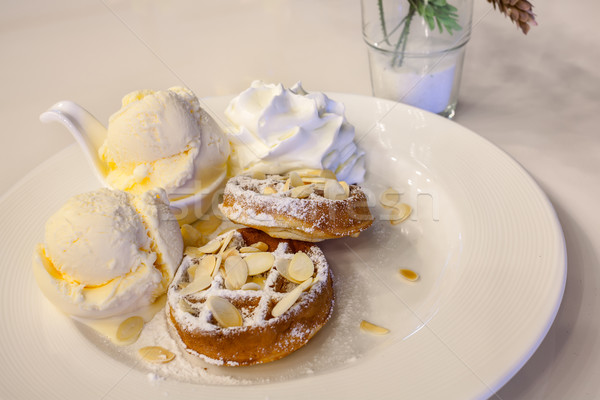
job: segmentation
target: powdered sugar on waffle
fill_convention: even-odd
[[[249,176],[241,175],[230,179],[226,185],[225,192],[240,200],[230,207],[219,205],[220,210],[231,219],[235,219],[240,223],[251,226],[256,225],[275,227],[282,226],[275,219],[272,214],[283,214],[299,220],[305,220],[306,216],[319,214],[319,204],[331,203],[340,200],[330,200],[314,192],[306,199],[299,199],[291,197],[291,191],[283,191],[284,177],[277,175],[269,175],[264,179],[254,179]],[[262,194],[267,186],[275,189],[277,193],[266,195]],[[317,221],[316,226],[326,222],[327,215],[321,215],[321,221]],[[267,212],[260,212],[256,210],[270,210]],[[305,230],[310,234],[310,228]]]
[[[187,281],[187,269],[197,261],[193,258],[186,255],[169,289],[168,296],[168,302],[174,313],[174,316],[182,328],[190,331],[199,330],[208,331],[221,329],[224,334],[235,329],[243,329],[243,327],[262,326],[274,323],[276,318],[267,319],[270,308],[271,300],[279,301],[283,296],[297,285],[288,281],[282,288],[281,292],[274,290],[274,284],[281,274],[274,266],[268,273],[262,290],[230,290],[225,288],[224,278],[220,271],[216,274],[210,287],[203,291],[186,296],[192,301],[187,301],[180,293],[179,284]],[[258,306],[252,310],[241,309],[243,320],[242,327],[222,328],[212,323],[211,312],[199,301],[213,295],[232,300],[238,300],[250,299],[259,300]],[[329,270],[324,254],[314,245],[307,253],[315,265],[317,281],[308,291],[303,293],[296,303],[286,313],[291,313],[304,301],[310,301],[324,290]],[[275,260],[275,266],[292,258],[294,254],[287,252],[288,244],[282,241],[273,253]],[[228,248],[239,248],[245,245],[241,234],[235,230]],[[195,313],[191,314],[180,306],[181,301],[186,302]],[[241,253],[240,256],[244,257],[253,253]]]

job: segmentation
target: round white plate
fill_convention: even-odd
[[[359,144],[366,150],[368,175],[365,183],[377,222],[358,238],[329,241],[322,245],[336,277],[336,308],[333,318],[306,347],[284,359],[264,366],[240,368],[193,367],[180,352],[173,363],[153,368],[135,358],[135,348],[147,342],[172,348],[173,344],[158,316],[151,331],[130,348],[117,348],[55,310],[38,291],[29,265],[35,244],[42,240],[44,222],[69,196],[99,187],[80,150],[72,145],[44,163],[0,199],[0,246],[2,278],[0,282],[0,391],[9,399],[76,399],[87,398],[118,399],[207,398],[233,398],[242,395],[247,399],[344,398],[486,399],[516,373],[536,349],[552,323],[560,303],[566,279],[566,256],[562,231],[550,202],[525,170],[503,152],[474,133],[446,119],[393,102],[351,95],[334,94],[330,97],[345,103],[348,120],[355,125]],[[376,203],[380,193],[391,186],[402,192],[402,200],[415,208],[410,219],[394,227],[386,219],[387,211]],[[386,327],[392,332],[384,336],[370,335],[357,328],[362,318]],[[214,116],[221,116],[229,98],[204,99],[203,103]],[[421,277],[416,283],[405,282],[397,272],[402,266],[417,271]]]

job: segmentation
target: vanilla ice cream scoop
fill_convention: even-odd
[[[122,108],[110,117],[106,140],[100,151],[102,156],[107,162],[119,165],[130,163],[150,163],[162,158],[170,157],[198,146],[201,136],[200,126],[195,114],[199,108],[198,101],[193,93],[187,89],[177,87],[164,91],[143,90],[130,93],[122,99]]]
[[[355,132],[353,127],[344,116],[344,106],[340,103],[332,100],[322,93],[306,93],[299,83],[290,89],[286,89],[280,84],[267,84],[260,81],[254,81],[249,88],[231,101],[226,109],[225,114],[234,126],[226,131],[232,144],[232,166],[235,173],[245,173],[258,172],[278,174],[301,168],[329,169],[336,173],[338,179],[351,183],[361,183],[364,179],[365,171],[364,151],[360,150],[354,141]]]
[[[119,190],[101,189],[78,195],[67,201],[46,223],[44,243],[37,246],[34,256],[34,271],[38,284],[47,298],[65,313],[78,317],[94,319],[112,317],[133,312],[150,305],[165,292],[181,261],[183,246],[179,225],[170,210],[166,194],[161,188],[138,195],[133,195]]]
[[[210,203],[210,198],[226,177],[228,159],[230,150],[228,141],[220,128],[206,111],[202,109],[196,96],[187,88],[175,87],[164,91],[143,90],[130,93],[123,98],[121,109],[110,117],[105,141],[99,149],[99,157],[108,166],[105,180],[111,187],[133,193],[141,193],[153,188],[160,187],[166,190],[171,201],[178,200],[201,193],[208,199],[195,210],[202,214]]]
[[[106,186],[136,194],[140,194],[155,188],[165,189],[177,218],[183,223],[194,221],[208,210],[215,194],[226,178],[230,151],[229,143],[223,131],[210,115],[201,107],[197,98],[188,88],[174,87],[164,91],[143,90],[130,93],[123,98],[121,109],[110,117],[108,129],[91,114],[80,106],[70,101],[59,101],[39,117],[44,122],[56,121],[63,124],[72,134],[82,148],[100,181]]]

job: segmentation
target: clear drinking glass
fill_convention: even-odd
[[[412,105],[451,118],[455,115],[466,45],[470,37],[472,17],[473,0],[361,0],[363,37],[367,45],[373,95]],[[451,24],[450,33],[443,21],[431,16],[422,17],[415,6],[411,8],[411,3],[419,7],[425,7],[430,3],[447,11],[454,9],[456,25]],[[425,10],[426,15],[431,15],[431,10]]]

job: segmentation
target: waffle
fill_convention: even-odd
[[[301,176],[297,174],[296,179],[300,179],[296,186],[290,185],[291,177],[276,175],[268,175],[261,179],[241,175],[232,178],[227,182],[222,203],[219,208],[223,214],[233,222],[261,230],[273,237],[315,242],[347,236],[356,236],[372,224],[373,218],[369,210],[366,195],[358,185],[347,185],[330,179],[346,193],[337,193],[335,198],[328,193],[326,186],[328,179],[319,177]]]
[[[315,245],[304,242],[272,238],[263,232],[250,228],[244,228],[219,236],[201,249],[187,248],[187,253],[168,291],[167,319],[187,352],[213,364],[231,366],[242,366],[270,362],[281,358],[305,345],[330,318],[334,301],[332,275],[322,251]],[[239,256],[253,265],[248,257],[258,254],[273,254],[274,266],[241,282],[231,283],[235,275],[230,268],[230,261]],[[210,286],[203,290],[188,294],[191,285],[204,278],[198,271],[205,265],[204,258],[213,256],[217,259],[218,266],[211,273],[203,269],[203,273],[209,273]],[[305,257],[311,261],[315,268],[302,278],[302,283],[291,282],[290,275],[298,277],[298,269],[293,269],[294,258],[300,259]],[[218,307],[224,300],[238,311],[238,317],[230,308],[224,311]],[[237,289],[242,283],[249,289]],[[215,241],[221,247],[215,251]],[[214,253],[202,255],[203,251]],[[295,294],[300,294],[294,301]],[[257,249],[247,253],[252,248]]]

